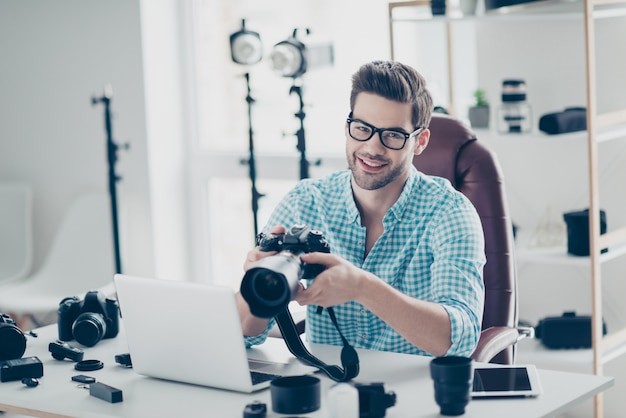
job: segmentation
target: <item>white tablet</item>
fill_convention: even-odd
[[[472,394],[472,398],[505,397],[534,397],[540,395],[542,390],[535,365],[504,365],[506,366],[484,367],[475,367]]]

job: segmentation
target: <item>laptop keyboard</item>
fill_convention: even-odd
[[[266,373],[254,371],[250,371],[251,376],[253,385],[267,381],[270,381],[278,378],[282,376],[279,375]]]

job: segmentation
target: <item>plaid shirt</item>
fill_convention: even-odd
[[[351,184],[351,173],[347,170],[334,173],[323,179],[306,179],[301,181],[284,197],[271,216],[264,231],[278,225],[290,226],[297,223],[304,223],[323,233],[333,253],[342,257],[360,268],[370,272],[402,292],[416,298],[441,304],[448,313],[451,324],[451,346],[447,355],[470,355],[476,346],[481,328],[484,294],[482,274],[485,261],[483,232],[479,218],[472,204],[459,192],[453,189],[447,180],[422,174],[413,168],[399,198],[383,218],[384,231],[366,257],[365,252],[366,229],[361,226],[360,215],[353,199]],[[351,301],[334,307],[340,329],[353,347],[416,354],[428,354],[405,339],[383,321],[357,302]],[[308,342],[341,345],[341,340],[325,309],[318,315],[316,306],[307,306],[306,335]],[[271,320],[267,330],[259,336],[245,338],[247,346],[263,343],[275,320]]]

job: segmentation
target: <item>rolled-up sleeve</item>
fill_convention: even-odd
[[[250,347],[264,343],[268,337],[269,333],[271,329],[275,324],[275,320],[273,317],[269,322],[267,327],[261,334],[254,336],[244,336],[244,340],[246,348],[250,348]]]
[[[441,304],[449,315],[451,327],[451,345],[446,355],[469,356],[474,350],[480,337],[484,300],[483,268],[485,263],[484,238],[481,223],[472,205],[468,202],[457,205],[457,209],[443,213],[440,221],[433,225],[434,259],[431,269],[432,279],[432,288],[435,301]]]

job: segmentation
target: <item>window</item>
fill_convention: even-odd
[[[294,80],[275,75],[270,66],[268,58],[274,44],[289,38],[298,27],[298,39],[305,43],[332,42],[335,59],[333,67],[312,69],[301,78],[305,117],[304,128],[307,159],[312,163],[321,158],[321,166],[310,166],[310,177],[317,177],[345,167],[344,148],[345,144],[344,125],[349,109],[350,77],[360,64],[371,60],[389,58],[388,43],[387,2],[382,0],[365,4],[356,0],[338,2],[313,0],[295,2],[284,0],[271,3],[239,0],[208,1],[192,0],[186,16],[191,44],[190,65],[192,77],[191,90],[193,137],[189,155],[193,253],[193,275],[195,281],[209,281],[237,287],[243,274],[242,265],[246,254],[253,246],[254,236],[251,189],[248,166],[240,162],[249,158],[249,129],[245,72],[250,74],[253,138],[256,166],[257,190],[266,195],[259,200],[258,222],[261,229],[275,204],[300,178],[296,132],[300,127],[300,121],[295,115],[299,110],[299,96],[289,93]],[[241,18],[246,18],[246,28],[259,33],[263,44],[263,60],[254,66],[243,66],[233,63],[230,56],[229,35],[241,29]],[[303,28],[309,28],[311,33],[306,36]]]

